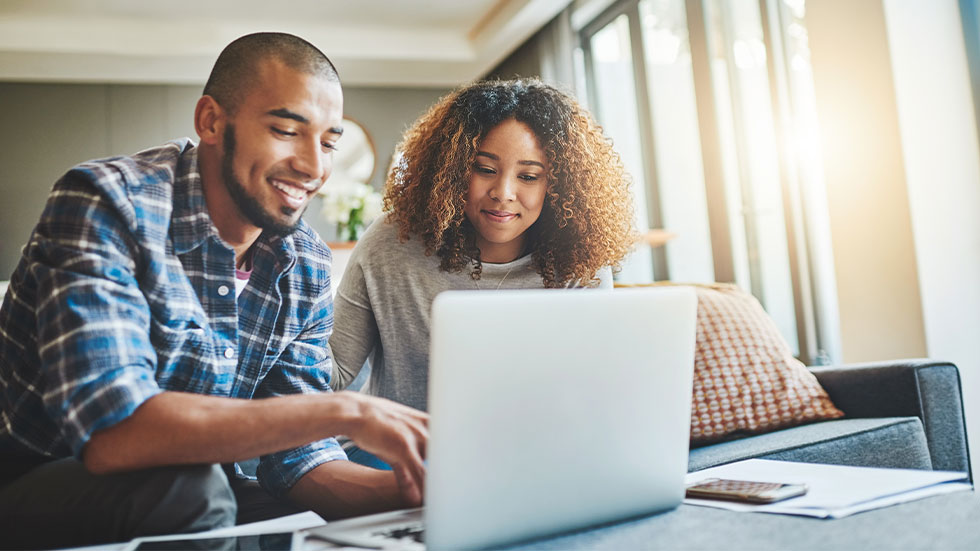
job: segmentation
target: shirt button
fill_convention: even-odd
[[[217,291],[220,296],[225,296],[229,293],[230,289],[226,285],[222,285],[218,287]]]
[[[235,351],[233,348],[229,347],[230,348],[226,348],[224,352],[224,356],[228,359],[232,359],[235,355]]]

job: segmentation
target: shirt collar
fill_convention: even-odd
[[[177,162],[173,191],[173,209],[171,217],[171,234],[175,253],[183,254],[198,247],[209,237],[218,237],[217,229],[213,224],[207,211],[198,162],[198,148],[193,146],[183,151]]]
[[[207,239],[213,237],[221,242],[219,234],[207,210],[199,166],[199,151],[197,146],[191,146],[183,151],[178,160],[174,182],[173,210],[171,218],[171,233],[175,254],[183,254],[200,246]],[[275,257],[277,267],[285,269],[291,266],[295,260],[295,248],[293,236],[268,236],[264,231],[258,240],[256,253],[262,250],[272,253]]]

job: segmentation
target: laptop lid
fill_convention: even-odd
[[[687,465],[697,300],[693,289],[673,287],[602,290],[453,291],[440,294],[433,303],[429,384],[430,435],[426,487],[426,543],[429,549],[471,549],[518,541],[673,508],[681,502]]]

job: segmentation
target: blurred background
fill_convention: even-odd
[[[0,0],[0,280],[9,278],[54,181],[71,165],[89,159],[133,152],[193,133],[192,110],[218,52],[241,34],[264,30],[293,32],[311,41],[335,61],[344,84],[347,122],[364,136],[345,145],[350,157],[332,184],[361,183],[380,191],[401,132],[433,102],[455,86],[484,77],[537,76],[576,95],[591,110],[617,148],[634,179],[638,228],[664,230],[634,252],[618,276],[619,281],[733,282],[756,295],[800,359],[809,364],[836,364],[925,356],[954,362],[961,368],[971,440],[980,443],[980,152],[977,117],[980,80],[978,0],[395,0],[284,0],[273,4],[255,0],[174,0],[166,3],[119,0]],[[347,240],[319,198],[305,216],[327,241]]]

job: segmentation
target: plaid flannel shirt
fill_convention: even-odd
[[[164,390],[240,398],[258,398],[301,393],[329,392],[331,361],[326,344],[333,325],[329,250],[305,221],[291,237],[260,237],[255,245],[251,278],[238,300],[235,295],[235,252],[219,238],[206,209],[194,144],[185,138],[135,155],[85,163],[69,171],[54,187],[39,222],[23,252],[0,310],[0,460],[43,460],[79,454],[93,432],[123,420],[147,399]],[[283,495],[302,475],[323,462],[347,457],[333,438],[262,457],[257,472],[260,483],[274,495]]]

